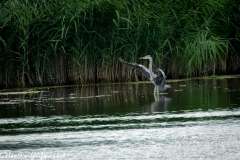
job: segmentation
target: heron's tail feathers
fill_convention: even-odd
[[[167,84],[164,86],[164,90],[170,88],[171,88],[173,87],[169,84]]]

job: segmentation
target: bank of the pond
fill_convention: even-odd
[[[0,95],[5,95],[9,93],[10,95],[19,94],[23,94],[30,93],[28,94],[34,93],[38,93],[39,91],[37,90],[50,89],[64,88],[75,87],[79,87],[96,86],[103,86],[112,85],[133,84],[137,84],[152,83],[149,81],[139,81],[135,82],[126,82],[108,83],[104,83],[88,84],[76,85],[78,84],[68,85],[48,86],[30,87],[13,88],[5,89],[0,89]],[[167,83],[176,83],[182,81],[187,81],[197,79],[201,80],[208,79],[214,79],[219,80],[235,78],[240,78],[240,75],[225,75],[217,76],[215,75],[213,76],[195,77],[191,78],[175,79],[167,79]]]
[[[121,57],[127,61],[145,64],[148,62],[138,60],[141,56],[150,54],[154,60],[154,64],[163,69],[169,78],[180,78],[220,74],[237,74],[240,70],[240,59],[238,55],[240,48],[239,42],[240,28],[240,4],[238,0],[210,1],[201,0],[197,1],[187,0],[176,1],[172,0],[161,1],[139,0],[91,0],[81,1],[51,0],[31,0],[21,1],[0,1],[0,88],[9,88],[35,86],[78,84],[88,84],[144,80],[143,76],[134,70],[130,70],[121,64],[117,58]]]

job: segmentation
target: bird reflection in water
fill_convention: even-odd
[[[152,114],[158,112],[164,112],[168,111],[168,106],[172,99],[162,95],[154,94],[154,99],[155,101],[149,104],[142,107],[144,112],[150,112]]]

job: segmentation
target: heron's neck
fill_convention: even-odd
[[[150,75],[150,79],[153,79],[152,64],[152,58],[150,58],[149,61],[149,69]]]

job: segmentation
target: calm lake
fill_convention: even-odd
[[[77,159],[153,159],[222,159],[237,160],[240,156],[240,78],[230,78],[228,79],[216,79],[190,80],[174,82],[170,82],[173,88],[165,90],[162,94],[155,96],[153,94],[154,87],[151,83],[129,84],[115,84],[78,87],[48,88],[39,89],[30,93],[24,92],[15,93],[9,92],[0,92],[0,159]]]

